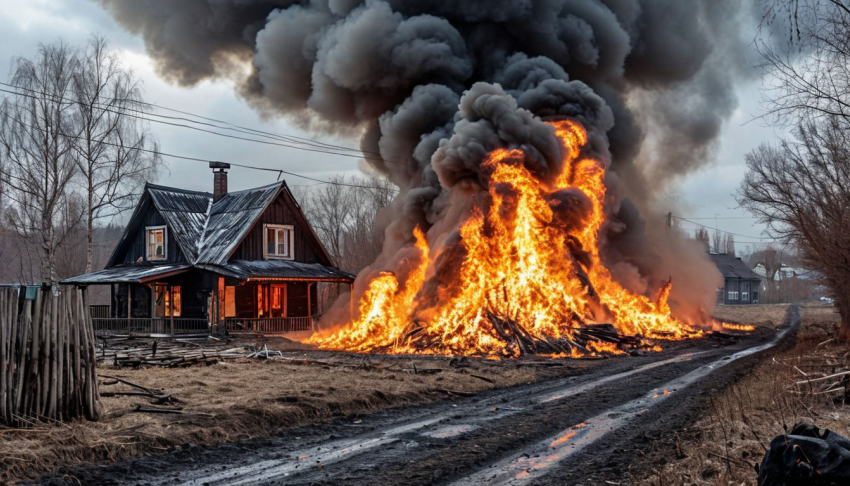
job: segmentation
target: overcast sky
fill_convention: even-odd
[[[225,81],[205,82],[193,88],[183,88],[168,84],[156,76],[141,39],[125,32],[99,6],[88,0],[0,0],[0,79],[7,83],[11,61],[14,56],[33,56],[39,42],[50,43],[61,37],[73,45],[83,45],[92,32],[98,32],[108,38],[112,46],[124,52],[124,60],[143,81],[145,101],[270,132],[315,138],[288,125],[285,120],[263,120],[235,95],[231,84]],[[677,197],[678,215],[687,218],[704,218],[697,221],[714,228],[715,223],[722,229],[750,237],[735,236],[739,242],[757,241],[754,237],[764,236],[760,227],[743,211],[737,208],[734,194],[745,171],[744,155],[762,142],[776,140],[774,130],[751,121],[760,111],[758,83],[739,86],[739,108],[725,126],[714,163],[684,179],[670,196]],[[194,157],[280,169],[322,179],[338,174],[358,173],[358,159],[302,151],[228,139],[175,127],[152,124],[151,129],[157,136],[163,152]],[[170,172],[163,175],[157,183],[198,190],[211,191],[212,176],[206,164],[165,158]],[[235,168],[230,173],[230,189],[237,190],[273,182],[276,174]],[[289,185],[310,185],[311,181],[285,176]],[[357,140],[324,140],[356,148]],[[745,244],[738,244],[739,249],[744,250]]]

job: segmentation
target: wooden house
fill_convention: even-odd
[[[711,258],[724,278],[724,286],[718,289],[718,303],[727,305],[754,304],[759,302],[760,291],[762,284],[762,278],[747,266],[741,259],[732,255],[717,253],[710,253]]]
[[[122,236],[104,269],[64,280],[65,285],[111,285],[111,303],[108,310],[93,320],[98,331],[125,331],[163,335],[220,330],[252,330],[277,333],[311,331],[319,310],[317,288],[320,283],[352,283],[355,277],[334,267],[326,250],[314,232],[284,181],[238,192],[227,193],[227,164],[213,162],[214,188],[213,194],[147,184]]]

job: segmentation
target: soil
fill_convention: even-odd
[[[280,380],[298,384],[296,395],[270,395],[304,397],[320,392],[328,402],[349,403],[354,396],[381,394],[389,375],[416,383],[415,392],[403,386],[395,392],[410,403],[421,399],[404,393],[420,393],[429,403],[399,407],[403,400],[381,406],[383,399],[373,399],[356,411],[338,409],[325,415],[331,422],[290,428],[282,434],[260,439],[244,439],[218,446],[170,445],[165,453],[129,461],[64,469],[60,474],[42,479],[39,484],[327,484],[353,485],[376,484],[446,484],[463,481],[475,472],[521,454],[547,438],[607,413],[701,367],[716,366],[733,353],[768,343],[773,339],[774,318],[761,319],[766,325],[747,337],[712,336],[702,339],[669,344],[663,352],[593,361],[569,361],[560,369],[520,360],[493,363],[466,359],[476,367],[453,370],[448,361],[434,357],[428,366],[448,369],[432,375],[410,376],[398,371],[377,370],[328,379],[329,370],[319,369],[314,382],[302,376],[307,368],[282,363],[229,385],[245,395],[271,396],[263,390]],[[794,341],[790,335],[774,348],[733,361],[641,412],[570,457],[551,466],[542,477],[518,475],[511,484],[627,484],[665,461],[670,447],[660,448],[657,456],[647,457],[652,443],[676,446],[676,432],[704,414],[712,395]],[[213,378],[216,373],[184,379],[186,388],[168,384],[180,396],[193,397],[193,382]],[[216,417],[195,424],[226,427],[227,413],[219,412]],[[210,393],[198,392],[198,411],[205,410],[200,400],[212,400]],[[419,358],[385,358],[414,362],[421,369]],[[265,386],[247,383],[268,376]],[[161,419],[168,428],[181,419]],[[473,373],[494,380],[494,384],[472,377]],[[255,414],[258,421],[268,420],[261,414]],[[435,388],[443,400],[435,401]],[[522,383],[505,389],[497,386]],[[741,323],[754,321],[728,318]],[[303,423],[316,420],[306,416]],[[336,385],[351,380],[348,386]]]

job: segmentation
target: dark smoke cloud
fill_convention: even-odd
[[[391,209],[393,216],[381,266],[391,265],[396,252],[410,244],[413,226],[431,227],[448,242],[473,193],[487,184],[478,167],[486,153],[495,148],[520,148],[527,153],[527,167],[544,178],[558,168],[561,150],[544,118],[569,116],[578,119],[588,128],[592,154],[609,165],[608,187],[615,198],[607,244],[612,268],[623,268],[622,277],[650,287],[667,276],[651,275],[665,258],[641,214],[653,209],[658,188],[708,161],[723,122],[735,108],[734,85],[746,73],[747,61],[740,27],[753,11],[739,0],[208,0],[97,0],[126,28],[143,36],[162,76],[188,86],[210,77],[233,77],[234,60],[250,61],[253,73],[240,81],[239,92],[260,111],[285,115],[307,127],[338,132],[361,132],[361,148],[384,158],[368,162],[402,188]],[[581,207],[577,199],[564,196],[563,208]]]

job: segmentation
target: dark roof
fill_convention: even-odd
[[[170,228],[170,233],[174,238],[189,261],[194,261],[198,255],[198,244],[202,237],[209,212],[213,203],[211,194],[199,192],[187,191],[148,184],[147,191],[157,209],[167,222]]]
[[[710,257],[714,262],[725,278],[738,278],[750,280],[760,280],[762,277],[751,270],[742,260],[731,255],[725,254],[710,253]]]
[[[231,277],[241,279],[255,278],[260,279],[299,279],[349,282],[354,280],[355,276],[335,268],[315,263],[311,264],[285,260],[273,260],[255,261],[234,260],[220,265],[198,264],[197,267]]]
[[[141,282],[174,270],[178,265],[114,266],[119,248],[129,239],[133,224],[137,226],[148,203],[153,204],[167,222],[169,230],[190,264],[179,266],[182,271],[195,266],[238,278],[264,277],[271,278],[307,278],[319,280],[352,281],[354,276],[330,266],[330,258],[286,186],[285,180],[261,187],[229,193],[214,203],[212,194],[150,184],[146,184],[144,193],[122,237],[105,270],[67,279],[62,283],[88,284]],[[327,264],[308,264],[290,261],[228,262],[229,258],[269,205],[281,194],[286,194],[285,202],[308,235],[321,261]]]
[[[150,280],[185,272],[191,268],[191,265],[181,264],[172,264],[170,265],[144,265],[122,266],[114,267],[86,274],[63,280],[61,284],[101,284],[124,283],[143,283]]]
[[[213,204],[202,237],[198,241],[199,248],[196,262],[206,264],[224,264],[270,203],[274,200],[284,183],[282,181],[270,185],[243,191],[229,193]]]

